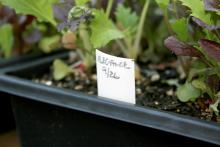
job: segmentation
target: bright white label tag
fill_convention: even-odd
[[[135,104],[135,65],[133,60],[131,59],[121,58],[106,54],[98,50],[96,50],[96,60],[97,76],[98,90],[98,94],[99,96],[108,98],[121,101],[130,103]]]

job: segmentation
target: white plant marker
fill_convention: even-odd
[[[97,74],[98,94],[99,96],[116,100],[126,102],[133,104],[135,104],[135,64],[133,59],[121,58],[106,54],[98,50],[96,50],[96,62]]]

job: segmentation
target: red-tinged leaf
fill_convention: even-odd
[[[73,0],[64,0],[63,2],[59,3],[53,4],[53,11],[55,19],[59,21],[57,22],[62,22],[67,20],[68,14],[70,10],[73,6],[74,4]]]
[[[200,53],[197,49],[192,46],[180,41],[173,36],[171,36],[167,38],[164,43],[167,48],[173,52],[178,56],[183,56],[198,57],[202,57],[202,53]]]
[[[220,0],[204,0],[205,9],[209,11],[219,11],[220,9]]]
[[[35,28],[28,34],[23,34],[22,37],[25,42],[25,43],[29,44],[33,44],[39,42],[42,37],[42,33],[37,29]]]
[[[205,104],[209,105],[208,106],[212,104],[213,102],[214,101],[210,98],[206,100]]]
[[[220,30],[220,26],[208,25],[201,20],[195,17],[192,17],[192,20],[198,25],[203,28],[205,28],[211,31]]]
[[[82,63],[80,64],[75,68],[78,69],[80,71],[85,71],[86,69],[86,68],[85,64]]]
[[[209,40],[205,39],[201,39],[199,42],[200,46],[207,52],[209,56],[219,61],[220,61],[220,44],[214,41]]]
[[[220,82],[218,76],[216,75],[212,75],[208,77],[208,79],[207,84],[208,84],[210,88],[214,93],[218,91]]]
[[[27,15],[23,16],[23,20],[21,17],[19,21],[18,19],[19,22],[19,26],[20,25],[25,27],[31,24],[34,20],[35,19],[37,18],[35,17],[30,15]]]
[[[15,14],[14,10],[11,9],[11,8],[4,6],[3,5],[0,9],[0,26],[8,22],[13,19],[13,17],[17,14]]]

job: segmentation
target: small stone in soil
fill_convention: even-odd
[[[88,94],[90,95],[94,95],[95,94],[94,91],[89,91]]]
[[[97,80],[97,75],[95,74],[94,73],[91,77],[92,80],[95,81]]]
[[[62,88],[62,83],[58,83],[57,86],[57,87]]]
[[[82,90],[83,88],[83,86],[81,85],[77,85],[73,88],[76,90]]]
[[[52,85],[52,81],[46,81],[45,83],[46,85],[51,86]]]
[[[155,74],[151,76],[151,81],[154,82],[161,80],[160,79],[160,75],[159,74]]]
[[[158,101],[154,101],[155,106],[156,105],[159,105],[159,102]]]
[[[178,74],[175,69],[166,69],[164,73],[164,77],[168,79],[172,78],[176,78],[178,75]]]
[[[139,81],[138,79],[136,82],[136,85],[140,85],[141,83],[140,79]]]
[[[201,117],[200,118],[205,120],[209,120],[210,122],[211,118],[212,120],[213,114],[209,109],[204,109],[206,110],[201,110]]]
[[[85,82],[85,84],[89,85],[91,83],[89,79],[86,79]]]
[[[142,92],[143,91],[139,88],[136,88],[136,92],[139,96]]]
[[[173,89],[169,89],[171,90],[166,91],[166,95],[169,96],[173,96],[174,94],[174,93]]]
[[[172,106],[173,105],[177,103],[174,101],[171,102]]]

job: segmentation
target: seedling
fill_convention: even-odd
[[[180,56],[185,56],[194,57],[190,59],[191,63],[186,66],[184,65],[187,76],[186,82],[184,85],[180,85],[177,90],[177,95],[180,100],[184,102],[191,101],[195,101],[198,97],[203,97],[206,92],[212,100],[210,107],[218,116],[218,111],[219,97],[217,93],[219,92],[220,66],[219,62],[220,60],[220,47],[219,24],[220,12],[219,5],[219,1],[209,0],[196,0],[192,1],[188,0],[173,0],[171,4],[169,1],[160,1],[160,4],[163,4],[163,9],[166,10],[170,4],[174,11],[177,6],[179,11],[184,10],[185,13],[181,14],[176,11],[171,12],[172,16],[171,15],[172,20],[168,22],[173,34],[165,40],[165,46],[177,55]],[[195,66],[193,66],[193,62],[195,65],[195,59],[198,64]]]
[[[60,37],[55,30],[55,28],[51,28],[51,25],[45,23],[41,23],[37,22],[36,21],[35,17],[25,14],[30,14],[28,13],[21,13],[25,15],[16,14],[14,10],[4,5],[0,5],[0,33],[2,37],[0,39],[0,58],[3,57],[7,58],[31,52],[37,51],[39,45],[42,50],[43,51],[47,53],[58,46],[56,43],[60,41]],[[12,7],[16,6],[18,8],[18,12],[22,12],[22,7],[24,6],[18,5],[14,5],[18,1],[14,2],[13,1],[13,5],[8,5]],[[0,1],[0,3],[6,4],[11,4],[11,1]],[[56,45],[55,47],[53,46]]]

